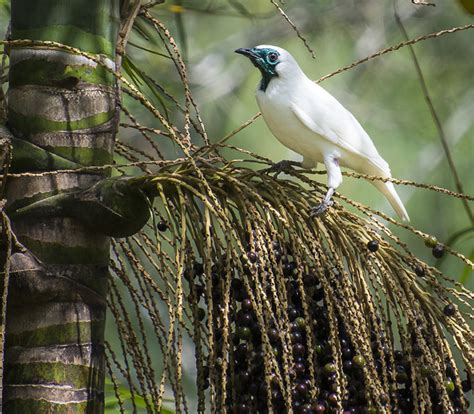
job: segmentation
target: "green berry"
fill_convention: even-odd
[[[249,340],[251,337],[252,333],[249,327],[239,327],[237,333],[239,337],[243,340]]]
[[[328,374],[337,372],[337,368],[335,364],[333,363],[327,363],[323,368],[326,373],[328,373]]]
[[[366,362],[363,356],[359,355],[355,355],[352,360],[355,365],[359,367],[364,367],[366,364]]]
[[[446,380],[445,383],[445,388],[447,393],[449,394],[453,393],[455,389],[455,385],[452,380]]]
[[[306,324],[305,319],[302,317],[297,317],[294,322],[299,328],[304,329]]]
[[[437,245],[437,241],[436,237],[432,236],[427,236],[424,240],[425,245],[428,247],[432,248],[436,246]]]

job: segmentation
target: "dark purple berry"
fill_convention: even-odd
[[[368,250],[372,252],[376,252],[378,250],[379,246],[379,244],[377,240],[372,240],[368,242],[367,245]]]
[[[451,378],[455,378],[456,376],[456,372],[453,365],[449,362],[448,362],[446,366],[445,372],[447,376]]]
[[[446,316],[450,317],[452,316],[456,313],[456,309],[454,305],[453,304],[449,304],[444,307],[443,312]]]
[[[352,350],[350,348],[346,347],[344,347],[341,352],[342,354],[343,359],[345,359],[347,360],[352,358],[353,354]]]
[[[279,262],[282,258],[282,252],[279,250],[275,250],[274,253],[275,258],[276,262]]]
[[[295,372],[297,376],[301,377],[305,375],[306,371],[306,367],[305,367],[304,363],[299,362],[295,364],[294,369]]]
[[[328,404],[334,407],[337,407],[338,403],[338,398],[336,393],[332,393],[328,395],[327,400]]]
[[[353,367],[353,363],[352,360],[347,360],[343,361],[343,368],[346,373],[351,371]]]
[[[324,299],[324,290],[325,289],[321,288],[315,291],[312,297],[314,301],[318,302]]]
[[[396,376],[397,383],[402,384],[407,383],[409,379],[408,375],[404,372],[398,372]]]
[[[406,368],[404,364],[397,364],[396,367],[396,371],[398,374],[402,374],[406,373]]]
[[[465,381],[464,379],[461,383],[463,391],[464,392],[466,393],[470,391],[471,389],[471,384],[469,380],[467,378]]]
[[[315,275],[311,274],[306,274],[303,279],[304,286],[307,287],[311,287],[316,286],[318,285],[318,281]]]
[[[423,267],[419,265],[416,265],[414,269],[415,273],[418,277],[422,277],[425,276],[425,271]]]
[[[308,388],[306,384],[302,382],[303,383],[298,383],[296,387],[297,392],[301,395],[304,396],[308,393]]]
[[[234,292],[234,293],[236,301],[240,302],[248,298],[248,294],[246,290],[245,289],[241,289]]]
[[[249,313],[244,313],[241,309],[237,314],[237,324],[240,326],[245,326],[250,327],[253,321],[253,318],[251,314]]]
[[[248,384],[252,378],[252,377],[251,373],[247,370],[248,371],[242,371],[240,374],[240,380],[242,384]]]
[[[301,332],[301,330],[298,324],[297,324],[293,321],[292,323],[291,321],[290,327],[290,331],[293,332]]]
[[[441,258],[444,254],[444,246],[440,244],[437,244],[433,247],[432,252],[433,256],[436,258]]]
[[[319,403],[312,406],[313,410],[316,414],[322,414],[326,411],[326,407],[323,404]]]
[[[246,359],[249,348],[248,350],[248,346],[244,341],[243,343],[239,344],[235,350],[235,357],[239,359]]]
[[[417,344],[415,343],[412,347],[412,353],[414,357],[418,358],[422,356],[423,355],[423,351],[421,347]]]
[[[329,374],[327,378],[328,383],[332,384],[336,382],[337,378],[337,374],[338,373],[334,372],[330,374]]]
[[[271,393],[272,399],[274,402],[281,399],[282,396],[280,391],[277,389],[273,389]]]
[[[342,348],[346,348],[350,347],[350,343],[343,332],[341,330],[339,335],[340,337],[340,343]]]
[[[271,344],[275,344],[279,339],[279,334],[278,330],[274,328],[270,328],[268,332],[268,334],[269,340]]]
[[[311,404],[303,404],[305,405],[301,406],[300,411],[301,414],[313,414],[313,412]]]
[[[306,350],[304,345],[300,343],[296,343],[293,347],[293,354],[296,356],[304,356]]]
[[[164,232],[168,229],[168,225],[165,220],[160,220],[157,224],[157,228],[159,231]]]
[[[283,266],[283,272],[284,276],[288,276],[286,277],[292,276],[295,268],[293,264],[293,262],[291,262],[284,265]]]
[[[394,353],[394,358],[396,361],[400,361],[403,360],[404,356],[403,352],[399,350],[395,350]]]
[[[251,310],[252,308],[252,304],[250,299],[244,299],[241,304],[242,311],[243,310],[247,312]]]
[[[250,413],[250,409],[248,405],[245,403],[241,403],[239,404],[238,404],[236,408],[237,408],[237,412],[240,414],[245,414]]]
[[[298,310],[297,310],[292,306],[288,308],[288,316],[290,320],[291,321],[296,320],[294,319],[298,318],[299,314]]]
[[[302,343],[303,341],[303,335],[298,331],[292,331],[290,335],[293,343]]]
[[[235,291],[239,290],[244,289],[244,285],[242,281],[242,280],[234,278],[233,280],[232,278],[231,285],[232,289]]]
[[[204,272],[204,267],[202,263],[196,262],[195,262],[193,266],[193,269],[196,275],[202,275]]]
[[[199,298],[203,295],[205,291],[205,287],[203,285],[197,284],[194,287],[197,299],[198,298]]]
[[[256,253],[252,251],[249,251],[247,255],[250,262],[252,263],[256,263],[258,259],[258,257]]]
[[[199,321],[203,321],[206,315],[206,313],[204,309],[200,308],[198,308],[197,311],[197,316]]]

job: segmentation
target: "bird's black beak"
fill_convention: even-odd
[[[235,49],[235,53],[241,54],[247,57],[253,61],[254,63],[255,61],[255,60],[260,58],[260,56],[251,49],[247,48],[240,48],[236,50]]]

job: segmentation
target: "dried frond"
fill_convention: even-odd
[[[308,210],[325,192],[325,187],[297,173],[300,182],[276,179],[241,166],[204,164],[199,168],[216,199],[208,198],[200,177],[195,174],[191,165],[185,163],[176,168],[165,168],[149,179],[146,188],[157,196],[157,235],[151,226],[127,241],[117,243],[113,270],[114,282],[127,287],[131,299],[156,325],[160,351],[167,357],[162,375],[172,383],[177,405],[184,409],[184,397],[178,387],[183,370],[182,337],[189,338],[195,347],[200,412],[209,403],[212,412],[245,412],[260,412],[271,406],[275,412],[290,411],[297,400],[317,404],[321,399],[338,408],[355,399],[362,405],[383,412],[429,410],[436,406],[447,413],[457,401],[462,404],[461,380],[446,338],[451,337],[463,357],[465,368],[472,373],[473,336],[468,323],[473,316],[473,293],[411,254],[407,248],[377,217],[377,213],[342,197],[327,215],[317,220],[310,220]],[[125,347],[141,353],[141,357],[127,356],[137,369],[146,362],[147,347],[135,338],[137,333],[119,311],[115,319],[128,343]],[[153,375],[148,380],[142,379],[137,386],[142,395],[150,395]],[[348,211],[343,200],[356,206],[367,218]],[[167,323],[162,321],[162,307],[168,310]],[[423,238],[427,236],[403,225]],[[470,260],[459,257],[471,266]]]

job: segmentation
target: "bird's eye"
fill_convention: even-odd
[[[274,52],[272,52],[268,54],[267,58],[269,62],[273,63],[277,61],[278,59],[278,54]]]

